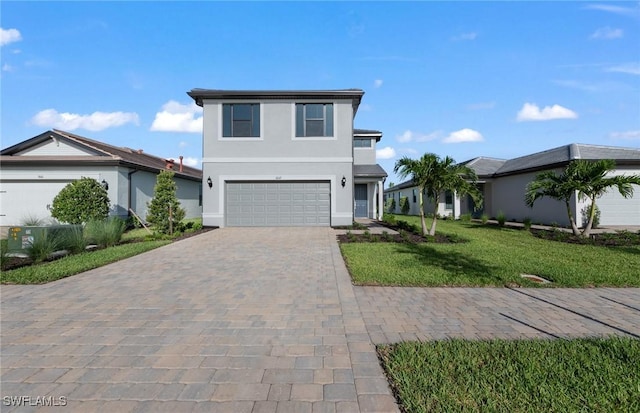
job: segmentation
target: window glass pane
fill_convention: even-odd
[[[233,105],[233,119],[236,120],[251,120],[252,110],[251,105],[249,104],[237,104]]]
[[[333,136],[333,104],[326,104],[325,106],[326,122],[326,127],[325,136]]]
[[[305,107],[306,115],[306,119],[323,119],[324,117],[324,105],[322,104],[306,104]]]
[[[324,136],[324,122],[321,120],[307,120],[306,123],[306,132],[305,136]]]
[[[232,136],[231,131],[231,126],[232,124],[231,119],[231,115],[232,105],[227,104],[223,104],[223,137],[230,137]]]
[[[304,105],[302,104],[296,104],[296,136],[299,137],[303,137],[304,135]]]
[[[233,137],[251,137],[251,120],[235,120],[233,123]]]
[[[371,147],[371,140],[369,139],[355,139],[354,142],[354,147]]]
[[[452,209],[453,207],[453,195],[451,192],[447,191],[445,194],[445,208],[448,209]]]

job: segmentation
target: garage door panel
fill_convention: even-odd
[[[330,182],[269,182],[243,183],[229,182],[226,185],[226,221],[228,226],[328,226],[330,222]]]

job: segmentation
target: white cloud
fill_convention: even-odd
[[[640,8],[636,7],[636,8],[623,7],[619,6],[600,4],[596,4],[594,5],[589,5],[585,7],[588,9],[599,10],[621,15],[630,17],[635,18],[640,18]]]
[[[150,129],[152,131],[175,132],[189,132],[198,133],[202,132],[202,108],[193,103],[184,105],[172,100],[162,106],[162,111],[157,113]]]
[[[4,29],[0,28],[0,46],[4,46],[4,45],[22,40],[22,37],[20,32],[16,29]]]
[[[139,124],[139,118],[137,113],[131,112],[95,112],[88,115],[84,115],[65,112],[61,114],[54,109],[47,109],[37,113],[30,121],[38,126],[51,127],[71,131],[77,129],[83,129],[91,131],[100,131],[109,128],[121,126],[127,123]]]
[[[606,72],[616,72],[629,74],[636,75],[640,75],[640,63],[636,62],[637,63],[629,63],[616,66],[613,66],[605,69]]]
[[[611,39],[622,38],[624,34],[622,29],[613,29],[608,26],[599,28],[589,37],[592,39]]]
[[[6,63],[2,65],[2,71],[9,72],[13,71],[15,69],[12,66]]]
[[[444,143],[453,143],[476,142],[480,142],[485,141],[481,133],[475,130],[467,128],[465,128],[451,133],[441,141]]]
[[[381,79],[376,79],[374,82],[374,87],[377,88],[381,87],[383,83],[383,80]]]
[[[396,152],[394,148],[390,147],[383,147],[385,148],[377,149],[376,151],[376,155],[377,159],[391,159],[395,157],[396,156]]]
[[[187,147],[189,145],[186,141],[182,141],[179,143],[179,147],[182,148]]]
[[[462,33],[453,37],[452,40],[457,41],[471,41],[476,39],[478,35],[478,33],[474,32],[471,32],[467,33]]]
[[[613,132],[610,134],[610,138],[614,139],[635,140],[640,140],[640,130],[631,130],[633,131],[617,132]]]
[[[434,140],[438,138],[441,134],[440,130],[429,134],[423,134],[411,131],[412,130],[407,130],[401,135],[396,136],[396,140],[401,143],[414,142],[424,142]]]
[[[547,106],[541,110],[536,104],[530,103],[525,103],[517,115],[517,121],[544,121],[558,119],[573,119],[578,118],[578,114],[575,112],[559,105]]]

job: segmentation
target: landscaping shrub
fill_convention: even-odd
[[[524,227],[527,231],[530,230],[532,222],[531,218],[527,217],[525,217],[523,221]]]
[[[482,214],[481,216],[481,220],[482,224],[486,224],[488,221],[488,215],[486,214]]]
[[[386,209],[388,213],[395,213],[396,204],[395,202],[395,198],[391,197],[393,198],[388,198],[386,204]]]
[[[461,214],[459,219],[463,222],[470,222],[472,217],[473,216],[469,213],[464,213],[466,214]]]
[[[408,214],[410,210],[410,206],[408,197],[404,197],[400,198],[400,205],[401,213],[405,215],[407,215]]]
[[[94,243],[101,247],[106,247],[113,246],[119,243],[126,228],[126,221],[116,217],[112,217],[106,220],[93,220],[88,222],[85,228],[86,237],[89,242]]]
[[[79,180],[70,183],[63,188],[56,196],[53,201],[51,211],[52,216],[62,222],[73,224],[81,224],[93,220],[100,220],[105,219],[108,215],[110,202],[106,191],[98,181],[92,178],[83,177]]]
[[[154,196],[151,202],[147,203],[148,208],[147,221],[154,225],[154,230],[163,234],[170,234],[178,228],[185,215],[185,210],[180,207],[180,203],[176,195],[177,185],[173,179],[174,175],[174,171],[163,170],[158,174],[156,184],[154,188]]]
[[[23,218],[21,222],[22,227],[23,226],[41,226],[45,225],[45,220],[36,216],[28,214],[28,215]]]
[[[87,248],[88,243],[84,235],[83,227],[79,226],[73,226],[60,232],[61,247],[71,253],[75,254],[83,252]]]
[[[36,262],[41,262],[47,260],[52,254],[60,249],[62,243],[58,235],[54,232],[43,232],[42,236],[36,237],[33,240],[25,250],[25,251],[29,258]]]
[[[498,211],[497,217],[496,218],[498,222],[498,223],[501,227],[505,225],[506,220],[506,216],[503,211]]]

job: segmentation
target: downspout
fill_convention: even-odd
[[[132,191],[131,176],[135,173],[139,171],[138,169],[134,169],[134,170],[128,173],[128,207],[127,212],[129,217],[130,215],[131,205]]]

